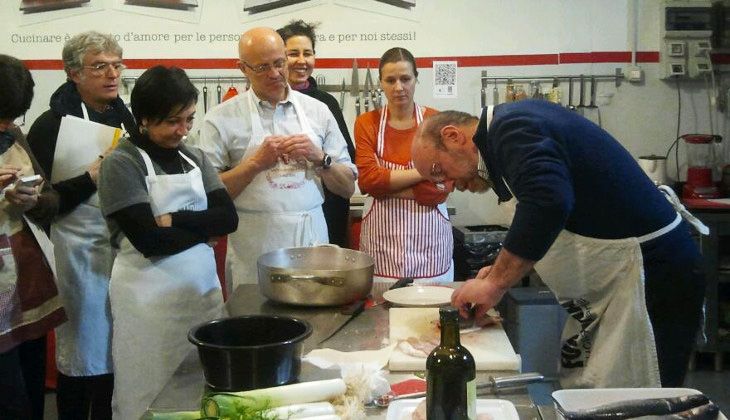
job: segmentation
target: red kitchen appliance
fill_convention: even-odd
[[[714,159],[713,146],[712,142],[721,142],[721,137],[716,135],[700,134],[686,134],[680,137],[686,142],[687,158],[687,179],[683,188],[682,197],[686,199],[708,199],[720,197],[720,191],[713,181],[712,176],[712,170]]]

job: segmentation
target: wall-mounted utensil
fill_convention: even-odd
[[[573,78],[569,76],[568,81],[568,103],[567,108],[570,110],[575,111],[576,109],[574,105],[573,104]]]
[[[482,70],[481,74],[481,78],[480,101],[481,108],[485,108],[483,107],[487,106],[486,103],[487,90],[488,82],[486,78],[487,74],[487,70]],[[496,86],[496,82],[495,80],[495,84]]]
[[[361,112],[360,105],[360,98],[358,95],[355,100],[355,104],[356,116],[359,116]]]
[[[576,107],[579,113],[583,114],[584,112],[585,104],[584,100],[585,90],[585,76],[581,74],[579,78],[579,103],[577,107]]]
[[[350,96],[359,96],[359,74],[358,67],[356,58],[355,60],[354,58],[353,63],[351,80],[350,91]]]
[[[340,96],[340,104],[339,104],[341,112],[344,109],[345,97],[346,83],[344,77],[342,80]]]
[[[364,111],[367,112],[369,111],[369,106],[371,98],[372,81],[369,67],[368,65],[366,72],[363,95],[363,103]]]
[[[596,101],[596,88],[597,90],[595,76],[591,76],[590,79],[590,102],[588,106],[588,108],[597,108],[595,101]]]
[[[326,79],[324,75],[320,74],[316,76],[315,80],[318,85],[322,86],[326,84]]]
[[[492,104],[496,106],[497,105],[499,104],[499,92],[495,79],[495,84],[492,90]]]
[[[204,112],[207,112],[208,108],[208,90],[207,85],[204,84],[202,91],[203,100]]]
[[[222,87],[220,84],[220,80],[218,80],[218,83],[216,87],[217,95],[217,102],[219,105],[222,101]]]
[[[375,92],[376,98],[376,109],[381,109],[383,105],[383,92],[381,88],[377,88]]]

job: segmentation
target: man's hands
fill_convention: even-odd
[[[314,145],[314,143],[304,134],[295,135],[289,136],[283,140],[280,146],[283,156],[298,162],[301,162],[305,160],[316,164],[320,164],[324,157],[324,153],[322,149]]]
[[[260,171],[269,169],[275,165],[280,158],[286,164],[292,161],[297,162],[301,162],[308,161],[317,164],[321,162],[324,157],[324,152],[311,141],[308,136],[301,134],[284,136],[267,136],[251,158],[251,163]]]
[[[458,308],[462,317],[469,318],[470,314],[470,308],[474,308],[473,312],[476,319],[482,318],[488,310],[494,307],[502,298],[508,289],[501,286],[494,281],[489,279],[488,275],[493,266],[488,266],[481,269],[475,278],[466,282],[465,284],[454,292],[452,296],[452,306]]]

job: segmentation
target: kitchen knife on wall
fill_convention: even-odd
[[[341,112],[344,108],[345,99],[346,83],[344,77],[342,80],[340,96],[340,110]]]
[[[573,78],[569,76],[568,81],[568,103],[567,108],[570,110],[575,111],[576,109],[574,105],[573,104]]]
[[[361,111],[360,106],[360,99],[358,95],[355,99],[355,106],[356,116],[359,116]]]
[[[350,96],[354,97],[359,96],[359,73],[358,69],[357,60],[354,58],[353,63],[351,80],[350,91]]]
[[[204,112],[207,112],[208,108],[208,89],[206,85],[203,86],[202,92],[203,100]]]
[[[369,65],[367,68],[365,80],[364,84],[363,97],[363,103],[364,111],[367,112],[369,111],[369,106],[371,98],[371,91],[372,87],[371,84],[372,78],[371,80]]]
[[[582,114],[584,113],[585,103],[584,104],[585,84],[585,76],[581,74],[579,78],[579,103],[577,107],[578,112]]]

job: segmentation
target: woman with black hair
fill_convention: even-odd
[[[112,270],[110,289],[113,335],[112,351],[115,373],[113,404],[114,419],[139,419],[188,352],[186,334],[193,325],[221,316],[223,300],[212,247],[218,237],[236,230],[238,220],[234,206],[216,171],[201,151],[181,144],[193,124],[198,92],[182,69],[157,66],[146,70],[137,81],[131,95],[132,112],[139,126],[101,164],[99,194],[102,212],[108,220],[113,246],[119,249]]]
[[[319,89],[315,80],[311,75],[313,71],[315,62],[315,29],[318,24],[308,23],[301,20],[296,20],[277,30],[285,43],[288,69],[288,82],[291,88],[325,103],[332,113],[345,140],[350,159],[354,159],[355,149],[338,102],[331,94]],[[322,206],[328,229],[330,243],[336,244],[342,247],[349,247],[347,228],[349,213],[349,200],[329,191],[324,184],[324,202]]]
[[[31,75],[19,59],[0,54],[0,191],[0,298],[0,418],[42,420],[44,412],[44,385],[46,361],[46,333],[67,319],[60,302],[52,271],[24,217],[38,224],[48,224],[58,211],[58,195],[47,183],[42,186],[18,184],[19,177],[42,173],[21,132],[14,124],[14,120],[25,113],[32,103],[34,82]]]

